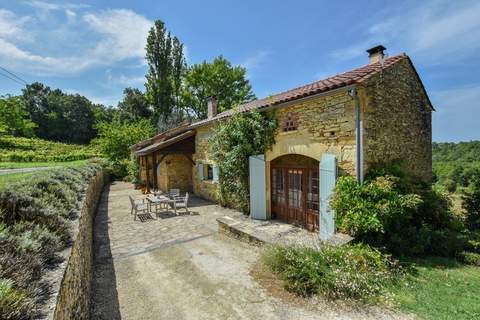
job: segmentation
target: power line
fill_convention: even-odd
[[[28,85],[28,82],[23,79],[12,72],[3,67],[0,66],[0,70],[1,69],[9,74],[22,82],[26,85]]]
[[[0,72],[0,75],[5,77],[23,86],[25,84],[21,82],[14,78],[9,76],[6,74]]]

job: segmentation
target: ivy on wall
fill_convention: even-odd
[[[237,113],[227,120],[219,123],[209,144],[210,152],[219,168],[219,190],[218,199],[223,206],[234,208],[245,213],[249,213],[249,156],[254,155],[262,154],[273,145],[276,130],[278,126],[275,116],[271,113],[266,113],[253,112],[246,114]]]

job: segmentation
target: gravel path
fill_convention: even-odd
[[[406,317],[391,311],[374,308],[356,308],[331,304],[324,301],[313,307],[308,307],[287,301],[271,294],[268,290],[252,277],[252,269],[259,257],[259,249],[217,233],[216,217],[228,215],[240,214],[199,199],[192,198],[192,215],[174,216],[166,213],[154,219],[143,216],[135,222],[131,216],[128,195],[141,196],[129,184],[118,182],[108,187],[102,196],[95,224],[95,267],[93,285],[92,319],[169,319],[173,320],[190,319],[286,319],[401,319]]]

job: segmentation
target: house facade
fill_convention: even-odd
[[[322,213],[329,220],[326,203],[337,176],[352,175],[361,181],[370,167],[378,163],[401,161],[413,175],[427,182],[432,179],[431,144],[431,114],[433,108],[423,85],[409,57],[404,54],[386,58],[383,53],[385,48],[379,46],[368,50],[370,63],[362,67],[266,98],[247,103],[237,108],[236,112],[247,112],[255,110],[274,114],[279,124],[274,145],[263,154],[251,159],[251,216],[263,219],[277,219],[302,226],[311,231],[322,229]],[[208,145],[218,123],[227,119],[233,114],[232,110],[217,114],[215,100],[209,101],[209,115],[206,119],[170,130],[133,146],[133,150],[139,158],[142,180],[147,182],[147,187],[166,191],[175,187],[213,201],[217,201],[218,183],[218,167],[210,155]],[[326,181],[333,179],[333,184]],[[325,220],[323,224],[332,223]]]

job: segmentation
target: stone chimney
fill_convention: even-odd
[[[215,97],[213,96],[212,96],[207,99],[207,114],[209,119],[215,117],[217,114],[217,102]]]
[[[377,46],[376,46],[367,50],[366,50],[369,54],[369,64],[377,63],[378,62],[383,63],[384,57],[385,57],[384,50],[386,50],[385,46],[379,45]]]

